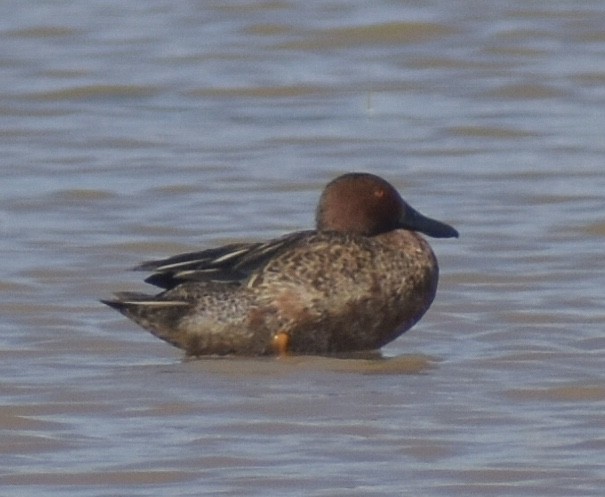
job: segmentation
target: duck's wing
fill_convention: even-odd
[[[152,271],[151,275],[145,279],[146,282],[164,289],[170,289],[185,281],[240,281],[245,275],[236,269],[237,261],[247,254],[259,247],[262,243],[237,243],[200,251],[185,253],[163,259],[146,261],[133,269],[143,271]]]
[[[186,281],[208,281],[230,283],[240,283],[277,253],[302,239],[313,231],[300,231],[267,242],[245,243],[235,243],[202,251],[186,253],[159,260],[146,261],[133,269],[153,272],[144,281],[164,289],[170,289]]]

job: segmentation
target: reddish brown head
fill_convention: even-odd
[[[458,237],[458,232],[449,225],[423,216],[407,204],[392,185],[385,180],[375,175],[367,173],[347,173],[331,181],[325,188],[321,196],[316,215],[317,229],[321,231],[334,231],[355,233],[366,236],[372,236],[398,229],[405,229],[422,232],[433,237]]]

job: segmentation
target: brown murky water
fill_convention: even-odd
[[[310,496],[475,495],[510,496],[601,496],[605,485],[604,286],[605,192],[605,4],[596,1],[520,2],[300,2],[293,2],[30,2],[7,1],[0,4],[0,137],[2,154],[0,212],[0,493],[4,496],[306,495]],[[460,240],[432,240],[442,272],[438,298],[424,320],[376,357],[183,361],[180,354],[97,302],[117,289],[144,289],[140,275],[126,270],[142,260],[237,240],[259,240],[311,226],[316,199],[324,183],[341,172],[371,170],[391,180],[417,209],[456,226]]]

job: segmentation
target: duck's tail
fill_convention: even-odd
[[[100,300],[101,302],[118,311],[159,338],[179,348],[187,351],[189,347],[189,340],[187,334],[179,330],[179,320],[192,303],[180,300],[166,300],[156,296],[141,293],[127,292],[120,292],[115,294],[115,299]]]

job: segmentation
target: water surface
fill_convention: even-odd
[[[223,495],[390,496],[395,495],[600,496],[605,482],[603,252],[604,235],[605,9],[603,2],[373,2],[328,1],[128,3],[105,0],[96,2],[3,2],[0,8],[0,147],[0,338],[0,487],[4,496]],[[142,260],[233,241],[260,240],[312,226],[314,205],[325,182],[342,172],[365,170],[384,176],[420,211],[456,226],[460,240],[432,240],[442,270],[437,300],[418,326],[383,349],[383,358],[326,358],[183,360],[181,354],[97,302],[117,289],[145,290],[141,275],[127,270]]]

